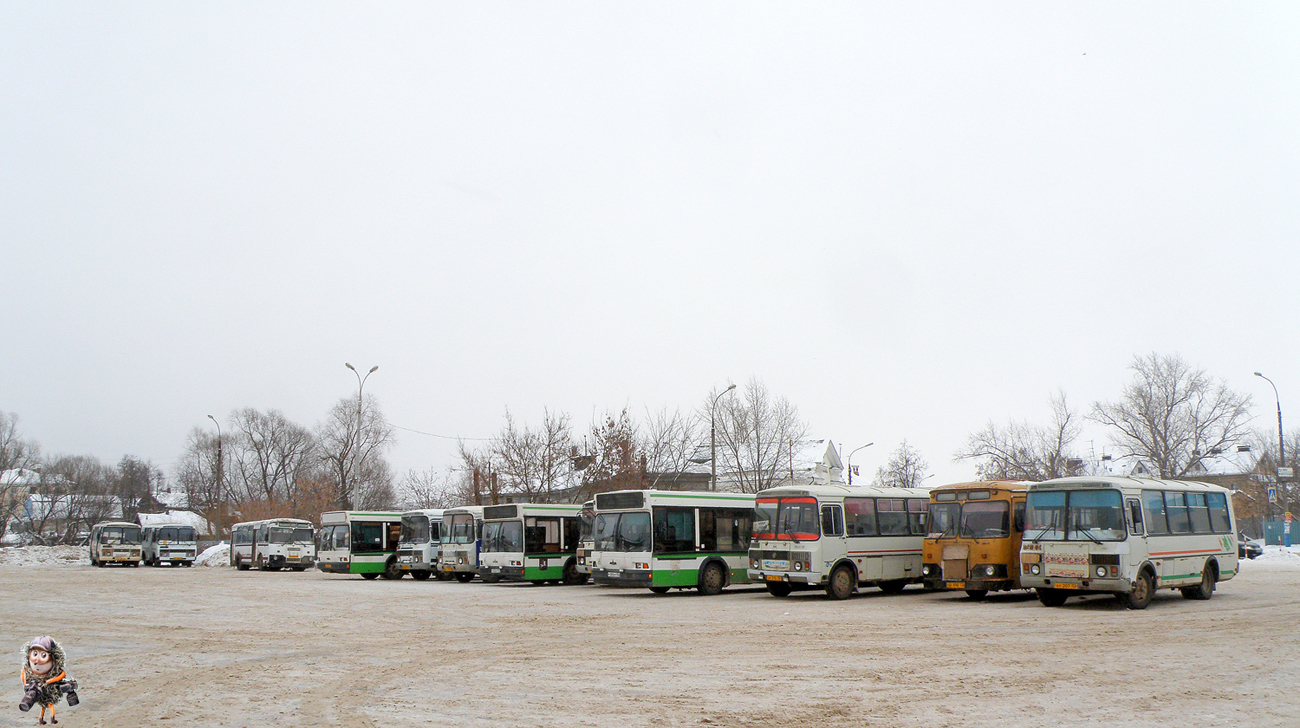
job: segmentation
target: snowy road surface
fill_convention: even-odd
[[[66,645],[72,674],[81,681],[81,706],[59,710],[60,725],[77,726],[466,726],[1025,726],[1300,725],[1300,705],[1289,698],[1300,681],[1300,559],[1273,558],[1249,563],[1207,603],[1184,600],[1177,592],[1161,591],[1146,612],[1128,611],[1110,598],[1094,597],[1050,610],[1023,593],[970,602],[963,594],[926,594],[913,587],[895,597],[871,589],[844,603],[810,592],[779,600],[751,587],[711,598],[604,588],[375,581],[317,573],[266,573],[213,569],[94,568],[76,563],[0,560],[0,631],[8,641],[16,674],[20,646],[34,635],[50,633]],[[19,686],[13,678],[0,726],[34,726],[35,714],[18,713]]]

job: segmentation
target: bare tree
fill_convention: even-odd
[[[39,446],[35,441],[24,439],[19,435],[17,414],[0,411],[0,476],[10,471],[18,471],[32,468],[38,464],[40,457]],[[10,482],[0,482],[0,539],[4,538],[12,521],[20,514],[27,495],[27,489],[19,472],[15,472],[7,476]]]
[[[638,434],[638,448],[645,460],[647,476],[650,488],[660,487],[673,482],[690,469],[701,445],[700,438],[700,426],[698,418],[683,414],[680,410],[663,408],[657,412],[646,411],[646,419]]]
[[[394,499],[391,470],[383,454],[393,441],[393,428],[386,420],[376,400],[372,397],[341,398],[331,410],[325,421],[320,424],[317,436],[322,460],[335,487],[337,507],[343,510],[350,510],[355,502],[376,502]]]
[[[459,493],[459,486],[454,476],[454,471],[450,472],[430,468],[424,471],[409,470],[401,480],[398,487],[399,497],[405,509],[443,509],[456,507],[466,503]]]
[[[116,469],[108,474],[108,493],[118,498],[122,508],[124,519],[133,520],[139,512],[153,509],[156,504],[153,498],[153,494],[163,482],[164,476],[160,469],[149,462],[127,455],[120,460]]]
[[[289,420],[280,411],[272,409],[264,413],[250,407],[233,413],[230,419],[234,436],[229,449],[228,467],[243,493],[248,499],[261,499],[273,504],[277,501],[294,502],[298,484],[307,474],[316,455],[316,440],[308,429]]]
[[[919,487],[925,479],[928,465],[922,456],[904,440],[891,456],[888,462],[878,470],[872,484],[876,486],[889,487],[901,487],[912,488]]]
[[[607,413],[593,424],[585,446],[588,451],[581,454],[573,453],[574,459],[582,461],[581,487],[572,500],[580,502],[600,492],[646,488],[645,463],[638,450],[635,425],[624,408],[617,416]]]
[[[985,480],[1015,480],[1038,481],[1081,474],[1084,462],[1073,453],[1072,448],[1080,433],[1079,416],[1068,405],[1064,392],[1059,391],[1051,398],[1052,420],[1047,426],[1011,421],[1004,425],[998,425],[990,421],[983,430],[970,435],[964,448],[955,454],[954,460],[978,460],[976,467],[980,477]]]
[[[1125,388],[1119,401],[1112,403],[1094,402],[1090,418],[1112,429],[1110,441],[1126,455],[1147,460],[1164,478],[1184,477],[1214,450],[1222,450],[1235,441],[1248,435],[1250,396],[1237,393],[1227,387],[1226,382],[1213,380],[1201,369],[1193,369],[1177,354],[1164,356],[1154,353],[1146,357],[1135,356],[1129,368],[1134,371],[1134,378]]]
[[[760,380],[753,378],[746,385],[741,396],[724,397],[718,401],[716,422],[718,459],[717,467],[720,477],[724,474],[732,489],[747,493],[755,493],[778,484],[789,478],[790,448],[806,436],[808,426],[800,418],[796,407],[784,397],[773,398]],[[702,419],[708,421],[709,407],[719,392],[711,392],[701,412]]]

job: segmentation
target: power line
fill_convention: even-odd
[[[470,437],[450,436],[426,432],[410,428],[403,427],[398,425],[393,425],[394,428],[405,431],[432,437],[450,440],[481,441],[489,441],[494,438]]]

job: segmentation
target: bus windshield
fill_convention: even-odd
[[[127,527],[107,527],[101,530],[99,537],[99,542],[105,544],[139,544],[141,531],[138,527],[129,526]]]
[[[488,522],[483,525],[483,535],[482,552],[511,552],[516,553],[523,552],[523,526],[521,521],[515,520],[510,521]]]
[[[1010,535],[1010,504],[1006,501],[975,501],[962,504],[960,527],[960,536],[967,538],[980,539],[1005,538]]]
[[[188,527],[163,527],[158,529],[155,541],[195,541],[195,529]]]
[[[475,519],[473,514],[466,513],[452,515],[450,524],[446,525],[444,531],[444,541],[449,543],[462,544],[473,543],[477,540],[475,536]]]
[[[961,516],[961,504],[956,502],[937,502],[929,504],[929,532],[928,537],[933,539],[953,537],[957,534],[958,526]]]
[[[402,516],[402,529],[400,542],[405,544],[426,543],[430,540],[429,520],[427,516],[422,515]]]
[[[753,529],[753,537],[757,539],[793,540],[798,541],[815,540],[820,538],[817,500],[810,497],[794,497],[790,498],[763,498],[756,501]]]
[[[1091,541],[1095,542],[1124,540],[1126,532],[1120,491],[1106,489],[1102,490],[1031,491],[1027,499],[1026,516],[1026,537],[1033,541]]]
[[[593,527],[596,551],[628,552],[651,552],[651,513],[643,512],[605,513],[597,515]]]
[[[579,541],[591,541],[593,538],[593,532],[595,517],[594,512],[589,509],[584,508],[579,517],[580,525]]]

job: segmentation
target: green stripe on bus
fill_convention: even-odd
[[[385,569],[386,564],[383,562],[354,562],[350,564],[349,573],[382,573]]]
[[[563,577],[563,565],[557,566],[548,566],[545,570],[538,567],[525,567],[523,579],[529,581],[537,581],[544,580],[559,579]]]
[[[697,586],[699,581],[698,570],[694,569],[673,570],[653,570],[651,582],[653,586],[666,586],[670,587],[681,586]]]

